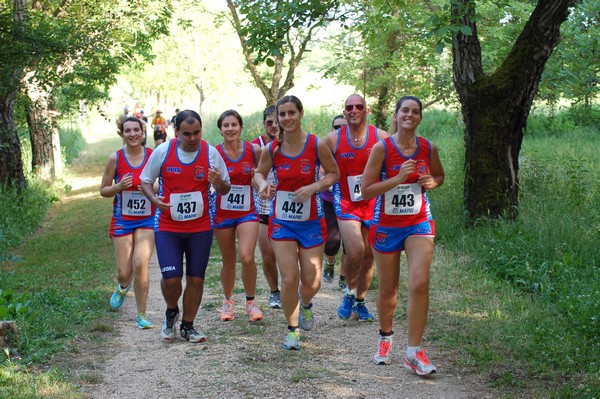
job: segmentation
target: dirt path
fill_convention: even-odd
[[[182,340],[167,342],[161,340],[159,330],[165,308],[159,284],[160,274],[155,254],[150,263],[150,289],[147,314],[156,327],[151,330],[139,330],[134,321],[136,311],[132,289],[118,314],[114,334],[79,353],[71,371],[82,385],[82,389],[90,398],[107,399],[139,398],[152,399],[179,398],[392,398],[479,399],[500,397],[487,387],[481,376],[463,375],[451,362],[452,356],[445,355],[427,342],[427,348],[430,358],[438,368],[438,374],[428,378],[417,377],[403,367],[400,352],[404,349],[406,324],[396,321],[393,364],[386,366],[375,366],[371,360],[377,345],[378,324],[339,320],[336,313],[342,295],[337,286],[337,264],[334,284],[324,283],[314,302],[317,324],[314,330],[301,333],[302,351],[286,351],[280,348],[286,333],[286,324],[281,310],[267,308],[268,287],[260,270],[257,285],[257,297],[266,319],[252,324],[244,317],[242,304],[244,300],[241,280],[236,281],[236,319],[226,323],[219,321],[222,297],[219,279],[220,259],[212,257],[207,273],[203,302],[195,323],[196,327],[207,335],[207,343],[191,344]],[[108,154],[116,145],[111,124],[102,129],[97,126],[89,149],[95,153],[104,151]],[[95,185],[100,181],[99,170],[92,176],[74,176],[73,187]],[[371,291],[367,299],[371,312],[375,314],[375,292]],[[261,258],[257,251],[257,264]]]
[[[102,362],[93,366],[99,383],[84,386],[83,390],[95,398],[238,398],[286,398],[290,397],[319,398],[491,398],[496,397],[484,384],[480,377],[459,374],[443,354],[428,345],[429,358],[438,366],[439,373],[429,378],[417,377],[403,367],[399,350],[403,349],[405,324],[397,323],[393,363],[388,366],[376,366],[371,361],[377,342],[377,323],[359,323],[355,321],[340,321],[335,313],[342,295],[335,284],[324,283],[314,302],[317,327],[313,331],[301,333],[302,351],[281,350],[286,325],[281,310],[267,309],[266,302],[268,294],[263,276],[259,274],[259,290],[257,296],[265,314],[265,321],[251,324],[244,316],[242,307],[243,293],[235,293],[236,306],[235,321],[223,323],[219,320],[221,296],[218,276],[220,264],[214,258],[209,268],[202,307],[195,323],[207,336],[208,340],[202,344],[191,344],[185,341],[163,342],[160,337],[159,328],[165,308],[159,286],[160,274],[155,255],[150,267],[151,285],[147,314],[156,326],[151,330],[139,330],[134,323],[135,309],[134,299],[131,292],[120,310],[117,325],[118,336],[95,348],[92,357],[102,356]],[[370,292],[371,309],[375,311],[374,292]],[[242,287],[238,280],[236,288]]]

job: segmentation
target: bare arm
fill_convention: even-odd
[[[264,199],[273,197],[276,188],[268,184],[266,177],[273,165],[271,155],[267,148],[262,150],[259,162],[254,174],[253,180],[258,190],[259,196]]]
[[[327,189],[339,180],[340,174],[337,164],[329,147],[325,142],[318,140],[318,154],[321,165],[325,174],[324,174],[323,178],[309,185],[302,187],[294,192],[294,196],[297,201],[304,201],[317,192],[329,190]]]
[[[118,193],[122,191],[127,189],[132,186],[132,176],[130,175],[123,176],[119,183],[113,184],[114,178],[116,171],[116,164],[117,158],[116,153],[112,153],[109,157],[102,177],[100,191],[101,196],[107,198],[114,197]]]
[[[445,179],[445,175],[438,151],[436,146],[432,142],[432,147],[431,158],[429,166],[429,174],[420,176],[418,180],[421,185],[426,191],[430,191],[442,185]]]
[[[384,181],[378,181],[383,164],[385,153],[383,142],[378,142],[373,147],[365,168],[361,182],[361,191],[363,198],[368,200],[384,193],[390,190],[407,179],[410,174],[416,172],[416,162],[413,160],[409,160],[403,163],[398,174]]]

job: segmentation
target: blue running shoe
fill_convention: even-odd
[[[301,304],[299,313],[298,320],[299,325],[302,330],[306,331],[310,330],[314,328],[314,316],[312,311],[312,307],[310,308],[304,308]]]
[[[364,301],[358,302],[360,301],[356,301],[354,306],[352,310],[352,317],[362,322],[371,322],[374,320],[374,316],[369,312],[366,306]]]
[[[283,349],[290,350],[300,350],[300,333],[299,329],[294,330],[296,331],[288,331],[285,342],[282,346]]]
[[[354,295],[346,294],[345,293],[343,300],[341,304],[338,308],[338,316],[342,319],[346,320],[350,318],[352,313],[352,310],[354,306],[355,302],[356,299]]]
[[[115,310],[119,309],[122,305],[126,295],[130,288],[130,284],[126,288],[122,288],[120,284],[119,284],[116,290],[113,294],[110,299],[110,303],[111,307]]]
[[[149,321],[145,313],[138,313],[136,316],[136,321],[139,329],[149,329],[153,328],[153,324]]]

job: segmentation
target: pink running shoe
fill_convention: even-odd
[[[229,300],[225,299],[223,302],[221,313],[221,320],[224,321],[230,321],[234,319],[234,303],[233,299],[229,299]]]
[[[373,362],[378,365],[389,365],[391,362],[391,356],[390,352],[392,343],[392,336],[380,336],[379,342],[378,353],[374,354]]]
[[[428,360],[426,355],[424,349],[420,349],[416,354],[415,358],[410,359],[406,357],[404,361],[404,366],[408,369],[414,370],[417,375],[426,375],[436,373],[436,367]]]
[[[249,315],[249,317],[250,321],[254,322],[255,321],[262,320],[263,318],[263,314],[259,307],[258,306],[255,300],[249,300],[251,301],[246,301],[246,304],[245,313]]]

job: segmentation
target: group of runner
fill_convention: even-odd
[[[233,295],[238,255],[246,299],[244,310],[251,321],[262,320],[263,314],[255,299],[257,272],[254,250],[258,242],[262,257],[263,271],[270,290],[269,307],[282,308],[288,328],[282,348],[300,350],[300,331],[315,328],[313,301],[323,281],[333,281],[333,261],[342,241],[344,249],[342,266],[346,284],[337,313],[341,319],[374,320],[365,301],[376,264],[379,278],[377,305],[379,324],[379,344],[373,360],[376,364],[390,364],[394,314],[399,283],[400,253],[405,250],[408,266],[408,339],[404,365],[422,376],[436,371],[420,345],[428,314],[429,276],[435,231],[426,193],[444,183],[444,173],[436,147],[415,132],[422,119],[422,104],[418,98],[407,96],[397,102],[394,117],[395,134],[391,136],[367,122],[368,110],[363,96],[353,94],[346,99],[343,114],[333,119],[333,130],[323,139],[303,130],[304,107],[296,96],[285,96],[263,113],[264,134],[250,142],[242,140],[243,119],[235,110],[225,111],[216,122],[224,141],[214,147],[202,140],[202,120],[196,112],[187,109],[177,114],[174,125],[176,137],[150,150],[142,146],[143,125],[137,118],[127,117],[122,124],[123,148],[110,156],[102,180],[101,195],[115,198],[110,232],[115,248],[119,284],[109,302],[114,309],[119,309],[132,283],[136,294],[138,328],[152,328],[145,309],[148,292],[148,265],[155,241],[162,276],[161,287],[167,307],[161,329],[163,339],[174,339],[179,312],[178,302],[183,292],[183,308],[179,335],[190,342],[203,342],[207,338],[193,326],[202,297],[204,278],[213,237],[217,239],[223,259],[221,278],[224,299],[221,311],[221,321],[234,319]],[[331,208],[322,198],[330,189],[332,193]],[[183,290],[184,255],[186,282]],[[322,268],[324,251],[326,256],[324,274]]]

